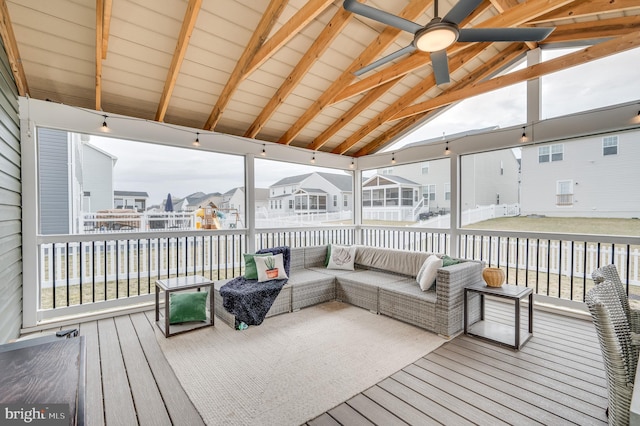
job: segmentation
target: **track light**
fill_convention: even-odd
[[[265,157],[266,155],[266,146],[267,145],[263,144],[263,148],[261,154],[261,156]]]
[[[449,154],[450,156],[451,152],[448,145],[448,141],[446,141],[445,146],[444,154],[448,156]]]
[[[314,151],[311,161],[312,164],[315,164],[315,153]]]
[[[392,154],[391,164],[396,164],[395,155],[395,153]]]
[[[198,147],[200,146],[199,136],[199,132],[196,132],[196,137],[195,141],[192,144],[193,146]]]
[[[519,142],[524,143],[528,141],[528,138],[525,131],[525,126],[523,126],[523,130],[522,135]]]
[[[101,131],[106,133],[110,132],[110,130],[107,124],[107,120],[108,116],[107,115],[103,115],[103,122],[101,127]]]

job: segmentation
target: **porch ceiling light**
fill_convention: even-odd
[[[263,148],[261,154],[261,156],[265,157],[266,155],[266,144],[263,144]]]
[[[391,164],[396,164],[395,155],[395,153],[392,154]]]
[[[107,124],[107,120],[108,116],[107,115],[103,115],[103,122],[101,127],[101,131],[106,133],[110,132],[110,130]]]
[[[198,147],[200,146],[199,136],[199,132],[196,132],[196,137],[195,141],[192,144],[193,146]]]
[[[312,164],[315,164],[315,153],[314,151],[311,161]]]
[[[525,131],[525,126],[523,126],[523,132],[521,137],[520,140],[521,143],[524,143],[528,141],[528,138]]]
[[[459,35],[459,31],[456,25],[452,23],[440,21],[440,18],[434,18],[426,27],[416,33],[414,41],[416,48],[425,52],[435,52],[443,50],[455,43]]]
[[[446,141],[445,146],[445,148],[444,155],[448,155],[447,156],[451,154],[451,150],[450,150],[448,145],[448,141]]]

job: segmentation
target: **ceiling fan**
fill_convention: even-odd
[[[354,74],[358,76],[411,52],[419,50],[430,54],[436,85],[450,82],[448,60],[446,49],[457,41],[462,42],[508,42],[543,41],[555,28],[459,28],[459,24],[481,4],[483,0],[459,0],[449,12],[443,17],[438,17],[438,0],[434,2],[434,18],[424,26],[376,8],[360,3],[356,0],[344,0],[343,7],[348,11],[382,23],[414,34],[414,39],[411,44],[376,61],[367,66],[357,70]]]

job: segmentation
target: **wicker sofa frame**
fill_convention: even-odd
[[[483,266],[482,262],[465,260],[458,264],[438,269],[435,288],[425,292],[420,289],[415,278],[420,267],[430,253],[416,252],[361,246],[357,247],[354,271],[326,269],[324,264],[327,253],[327,246],[291,248],[291,262],[289,279],[269,311],[266,317],[294,311],[324,302],[336,300],[347,303],[418,326],[446,337],[454,336],[463,329],[464,287],[483,281],[481,275]],[[219,290],[228,280],[214,282],[216,316],[233,328],[235,323],[235,317],[223,308]],[[470,319],[475,322],[480,316],[479,296],[475,295],[469,299]]]

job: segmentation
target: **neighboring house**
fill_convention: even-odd
[[[627,131],[582,138],[576,140],[529,146],[522,149],[522,166],[521,215],[536,214],[550,216],[581,217],[603,217],[630,218],[640,216],[640,192],[636,189],[640,178],[640,169],[636,159],[640,157],[639,131]]]
[[[376,174],[363,182],[362,195],[362,204],[363,220],[409,221],[415,221],[423,206],[423,199],[421,195],[421,185],[403,177],[386,174],[382,175]]]
[[[113,168],[117,158],[88,143],[90,137],[59,130],[39,128],[38,133],[39,190],[40,194],[39,211],[41,234],[68,234],[80,232],[82,213],[113,208]]]
[[[303,214],[348,211],[353,210],[353,179],[351,175],[345,174],[335,174],[322,172],[311,173],[284,178],[269,187],[269,214],[273,216],[285,216],[295,214]]]
[[[510,150],[501,150],[488,153],[469,155],[461,157],[461,178],[462,210],[474,209],[479,206],[495,204],[513,204],[519,202],[519,179],[520,163],[514,152]],[[451,208],[451,183],[449,159],[440,159],[378,169],[377,174],[400,176],[421,185],[421,195],[424,199],[421,212],[426,211],[434,213],[449,212]],[[449,135],[448,139],[455,139],[474,134],[496,130],[497,126]],[[426,145],[443,142],[442,137],[409,144],[408,146]]]
[[[223,195],[218,192],[207,194],[203,192],[196,192],[181,198],[172,195],[171,197],[173,209],[174,212],[192,212],[211,203],[217,206],[222,205]],[[166,208],[167,199],[165,198],[157,209],[165,212]]]
[[[143,212],[147,209],[147,205],[149,197],[147,192],[131,191],[119,191],[115,190],[113,194],[114,194],[114,201],[113,201],[115,209],[124,209],[135,210],[138,212]]]
[[[237,187],[228,191],[222,195],[222,201],[220,204],[221,211],[226,212],[231,212],[235,214],[236,212],[243,217],[246,212],[246,199],[244,187]],[[256,211],[263,209],[268,206],[268,198],[269,190],[265,188],[255,188],[255,203]]]

